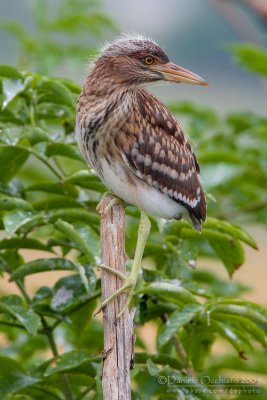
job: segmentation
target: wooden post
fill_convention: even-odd
[[[133,364],[134,341],[133,324],[134,311],[130,313],[127,309],[117,321],[116,316],[125,303],[125,294],[121,294],[103,309],[104,337],[103,367],[102,374],[103,400],[131,400],[131,394],[130,370]],[[119,271],[125,274],[125,214],[123,205],[117,204],[113,206],[106,212],[108,204],[113,200],[112,195],[106,194],[101,201],[99,208],[101,218],[100,233],[101,255],[101,262],[106,265]],[[121,279],[115,275],[104,270],[101,271],[102,297],[103,301],[122,285]]]

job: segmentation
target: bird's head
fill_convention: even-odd
[[[138,86],[149,82],[164,81],[180,83],[188,83],[206,86],[209,84],[199,76],[194,73],[171,62],[165,52],[153,41],[140,36],[132,36],[119,39],[112,43],[105,46],[95,63],[95,68],[99,68],[103,79],[108,79],[113,83],[132,86]]]

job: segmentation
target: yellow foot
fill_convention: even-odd
[[[96,266],[99,268],[104,269],[104,270],[113,274],[119,277],[122,281],[126,281],[127,279],[127,277],[121,272],[115,269],[110,267],[103,264],[100,264]]]
[[[121,204],[123,205],[124,204],[123,200],[122,200],[117,197],[112,193],[108,192],[105,192],[100,202],[99,203],[96,208],[96,211],[102,214],[106,214],[114,205]],[[110,202],[105,208],[104,210],[101,210],[101,204],[103,200],[106,196],[112,196],[112,198]]]
[[[119,313],[116,317],[116,319],[119,319],[128,307],[129,306],[133,296],[135,287],[136,285],[136,280],[131,277],[131,275],[125,279],[124,275],[123,278],[126,282],[109,297],[101,303],[101,304],[96,311],[94,315],[98,314],[100,311],[119,295],[124,292],[128,292],[128,293],[125,305],[122,308]],[[112,272],[112,274],[114,270],[108,267],[107,271]],[[118,270],[114,273],[117,275]]]

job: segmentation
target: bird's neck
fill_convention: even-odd
[[[109,136],[118,132],[132,115],[132,111],[136,106],[136,95],[140,88],[130,88],[125,86],[108,84],[110,82],[103,83],[100,78],[98,79],[94,76],[89,75],[83,90],[79,98],[77,109],[77,121],[79,125],[86,127],[91,138],[98,133],[97,132],[105,135],[109,131]]]
[[[115,110],[120,112],[122,118],[123,113],[126,117],[128,112],[132,107],[135,100],[137,92],[144,90],[142,87],[135,85],[130,85],[117,80],[112,74],[105,74],[105,70],[101,76],[101,69],[93,69],[87,78],[82,92],[80,97],[79,102],[86,106],[88,112],[95,115],[101,113],[109,114]]]

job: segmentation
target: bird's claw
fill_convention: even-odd
[[[127,292],[129,292],[127,296],[126,302],[116,317],[116,320],[120,318],[126,310],[130,304],[133,296],[135,287],[137,282],[130,277],[126,278],[125,283],[110,296],[102,302],[98,308],[97,309],[94,315],[96,315],[102,311],[109,303],[121,294]]]
[[[106,264],[100,264],[96,266],[98,267],[117,276],[123,281],[126,281],[127,279],[127,277],[121,272],[115,269],[105,265]]]
[[[96,209],[96,211],[103,215],[107,214],[114,205],[119,205],[117,204],[123,205],[125,205],[124,204],[123,200],[120,199],[112,193],[108,192],[105,192],[101,200],[97,206]],[[107,195],[112,196],[112,198],[108,205],[104,208],[104,210],[101,209],[101,205],[103,200]]]

